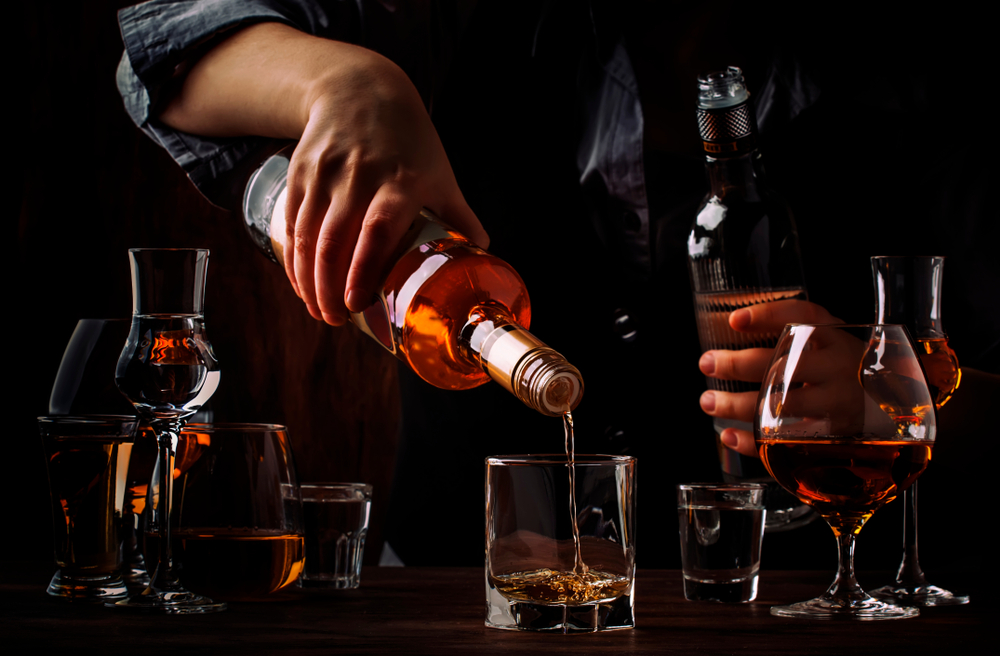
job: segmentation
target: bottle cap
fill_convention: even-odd
[[[705,150],[712,155],[721,157],[744,154],[756,147],[756,123],[741,69],[732,66],[724,70],[703,75],[698,78],[698,103],[697,114],[699,129]]]

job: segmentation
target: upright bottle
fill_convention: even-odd
[[[741,70],[736,66],[698,78],[697,120],[705,152],[705,164],[710,190],[698,209],[688,239],[688,260],[701,350],[774,347],[779,333],[765,335],[740,333],[730,328],[728,321],[730,313],[742,307],[784,299],[807,299],[796,228],[787,204],[766,186],[758,143],[756,121]],[[757,459],[745,458],[718,443],[720,459],[726,480],[770,479]],[[788,494],[786,509],[768,503],[768,524],[772,530],[795,521],[790,514],[803,513]],[[732,392],[757,391],[760,384],[706,379],[709,389]],[[721,419],[714,419],[716,439],[727,426],[753,431],[752,424]]]
[[[476,387],[492,379],[540,413],[556,417],[577,406],[583,394],[583,381],[579,370],[529,332],[531,309],[527,291],[518,273],[504,261],[488,254],[425,210],[416,217],[405,236],[373,304],[361,313],[351,313],[352,322],[401,360],[427,382],[444,389],[458,390]],[[290,146],[265,161],[251,176],[245,190],[243,208],[245,224],[256,245],[276,263],[282,263],[285,244],[285,203],[288,166],[292,150]]]

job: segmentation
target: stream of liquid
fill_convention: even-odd
[[[575,448],[573,420],[571,411],[567,410],[563,415],[564,433],[564,447],[566,454],[569,479],[569,492],[570,514],[572,526],[575,555],[573,574],[578,576],[588,573],[588,568],[582,559],[580,534],[578,524],[575,486],[576,481],[575,460]]]

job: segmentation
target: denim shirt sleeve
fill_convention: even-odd
[[[264,21],[281,22],[308,33],[346,40],[356,40],[360,31],[357,3],[350,0],[326,4],[328,12],[318,3],[289,0],[154,0],[120,10],[118,17],[125,50],[117,71],[117,84],[127,111],[134,123],[170,154],[200,191],[214,204],[227,205],[226,188],[218,182],[247,157],[271,141],[263,138],[208,138],[174,130],[154,118],[159,93],[181,65],[204,51],[234,28]]]

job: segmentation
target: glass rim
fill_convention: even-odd
[[[39,423],[48,424],[102,425],[117,422],[132,421],[139,422],[139,418],[135,415],[103,414],[94,414],[90,415],[45,415],[36,417]]]
[[[210,422],[200,423],[194,422],[185,424],[181,429],[180,433],[191,432],[234,431],[282,432],[287,432],[288,430],[286,426],[279,424],[244,422]]]
[[[321,489],[346,489],[369,488],[373,488],[372,484],[356,482],[309,482],[300,484],[300,488]]]
[[[490,456],[485,459],[487,465],[567,465],[567,458],[565,453],[554,453],[552,454],[523,454],[500,456]],[[636,459],[634,456],[597,454],[574,454],[574,464],[580,466],[589,466],[613,464],[617,465],[622,464],[634,463]]]
[[[792,326],[798,326],[824,328],[826,327],[839,328],[860,328],[899,327],[906,328],[905,324],[883,323],[885,324],[875,323],[787,323],[785,327]]]
[[[941,255],[876,255],[869,258],[872,260],[888,260],[892,259],[899,260],[927,260],[938,259],[942,260],[947,259],[947,256]]]
[[[206,248],[190,247],[137,247],[133,248],[129,248],[128,252],[132,253],[147,252],[202,252],[209,253],[210,249]]]
[[[373,493],[373,485],[364,483],[336,483],[312,482],[298,485],[299,494],[303,503],[307,502],[331,500],[366,500],[370,501]]]
[[[745,490],[765,490],[768,485],[759,483],[687,483],[675,485],[677,490],[719,490],[723,491],[728,490],[740,491]]]

